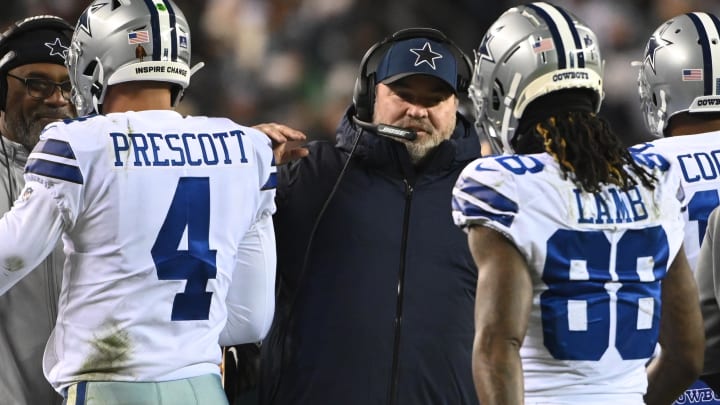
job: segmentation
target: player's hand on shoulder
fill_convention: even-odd
[[[309,154],[309,150],[301,144],[306,140],[306,135],[302,132],[282,124],[272,123],[261,123],[252,127],[267,135],[271,139],[275,160],[277,165],[285,164],[297,159],[307,156]]]

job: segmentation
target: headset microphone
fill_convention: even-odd
[[[353,121],[359,126],[364,129],[370,130],[375,132],[379,135],[391,138],[397,138],[412,141],[417,138],[417,134],[414,130],[383,124],[376,125],[369,122],[363,121],[353,115]]]

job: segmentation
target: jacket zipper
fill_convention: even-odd
[[[397,289],[396,312],[394,323],[394,335],[393,352],[390,385],[388,395],[388,405],[394,405],[397,403],[399,379],[399,364],[400,346],[402,326],[404,293],[404,281],[406,269],[406,260],[410,214],[413,192],[413,186],[408,183],[407,179],[404,179],[405,189],[405,205],[402,236],[402,243],[401,247]]]

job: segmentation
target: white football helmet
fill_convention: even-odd
[[[190,69],[191,44],[189,27],[185,16],[172,0],[94,0],[81,15],[75,28],[66,63],[73,88],[72,99],[80,116],[100,111],[108,86],[119,83],[133,81],[156,81],[167,82],[177,85],[173,97],[174,104],[181,98],[183,90],[189,85],[190,77],[202,64]]]
[[[469,95],[475,107],[476,126],[487,134],[495,152],[513,153],[510,142],[514,136],[518,122],[527,106],[536,99],[548,93],[564,89],[585,88],[592,90],[596,96],[594,102],[595,112],[599,111],[603,96],[603,66],[596,36],[587,25],[564,9],[544,2],[538,2],[511,8],[501,15],[488,30],[475,53],[475,65]]]
[[[677,16],[660,25],[652,35],[645,48],[643,61],[639,63],[638,87],[642,112],[646,126],[656,137],[663,137],[669,120],[673,115],[683,112],[720,112],[720,22],[716,16],[701,11]]]

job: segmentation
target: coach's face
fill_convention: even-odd
[[[414,141],[400,140],[405,144],[412,159],[416,163],[422,159],[443,141],[450,138],[455,128],[458,99],[448,85],[437,78],[421,74],[416,74],[397,80],[390,84],[378,83],[376,91],[373,119],[375,124],[386,124],[415,130],[418,136]]]
[[[49,63],[34,63],[16,67],[8,72],[7,81],[7,94],[5,110],[2,114],[0,130],[5,137],[13,141],[22,144],[29,152],[38,141],[40,133],[47,124],[62,119],[74,117],[76,112],[66,96],[70,96],[52,83],[66,83],[69,79],[67,70],[63,65]],[[44,91],[38,90],[44,87],[53,87]],[[27,85],[23,79],[30,79]],[[33,79],[40,79],[40,81],[32,82]]]

